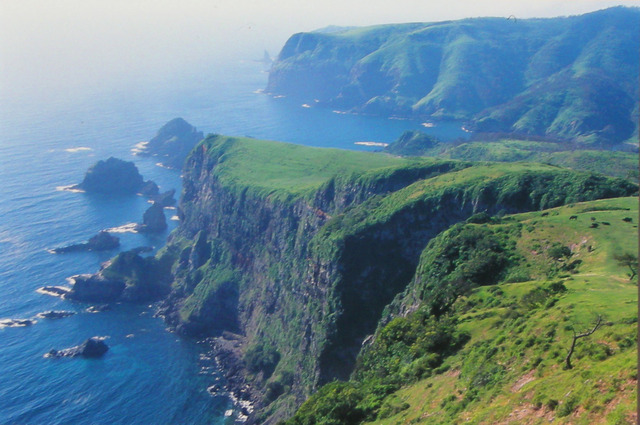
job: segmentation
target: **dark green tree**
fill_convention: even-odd
[[[631,281],[637,275],[638,265],[638,258],[632,254],[627,252],[622,254],[614,254],[614,258],[620,267],[628,267],[630,272],[629,275]]]

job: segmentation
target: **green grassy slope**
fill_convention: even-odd
[[[424,251],[413,283],[392,305],[395,316],[377,331],[375,341],[367,346],[360,355],[359,366],[349,382],[329,384],[310,398],[288,424],[341,424],[345,423],[408,424],[494,423],[531,424],[554,423],[579,424],[635,424],[637,376],[637,278],[630,281],[627,268],[619,265],[615,255],[627,252],[637,257],[638,198],[618,198],[575,204],[549,210],[491,219],[479,216],[450,229],[431,241]],[[570,369],[562,367],[574,332],[590,329],[598,315],[604,323],[592,336],[578,340]],[[435,312],[430,302],[448,292],[448,309]]]
[[[204,149],[208,154],[219,159],[213,175],[224,186],[248,190],[260,196],[285,197],[298,197],[308,195],[332,178],[339,176],[350,176],[372,170],[378,173],[393,172],[393,170],[413,165],[424,166],[441,162],[433,159],[405,159],[371,153],[335,149],[313,148],[287,143],[221,136],[212,136],[207,138],[199,145],[199,149]]]

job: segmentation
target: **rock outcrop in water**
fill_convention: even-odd
[[[56,311],[52,310],[50,311],[46,311],[38,314],[36,317],[46,319],[58,319],[67,317],[71,316],[75,314],[75,312],[71,311]]]
[[[175,189],[171,189],[171,190],[161,193],[151,198],[154,202],[164,207],[169,207],[175,205],[176,203],[175,195],[176,191]]]
[[[167,229],[167,225],[166,218],[164,214],[163,206],[159,203],[154,202],[145,212],[143,215],[143,222],[136,227],[136,231],[143,233],[161,233]]]
[[[91,238],[86,243],[74,244],[63,247],[51,249],[51,251],[55,253],[63,253],[83,251],[101,251],[114,249],[120,246],[120,242],[119,238],[112,235],[106,231],[100,231],[99,233]]]
[[[109,349],[109,348],[102,338],[98,337],[93,337],[88,339],[80,345],[62,350],[53,349],[44,356],[53,358],[70,357],[98,358],[104,356]]]
[[[65,290],[61,295],[65,298],[83,302],[98,303],[102,304],[93,307],[91,312],[103,311],[109,307],[104,304],[119,301],[124,301],[137,303],[155,301],[166,296],[169,291],[171,275],[170,270],[172,264],[152,257],[142,257],[140,247],[129,251],[122,252],[110,261],[103,264],[102,268],[94,274],[77,275],[70,278],[73,282],[72,290]],[[50,292],[52,288],[41,288],[41,292]]]
[[[139,149],[138,154],[148,156],[156,156],[162,161],[162,165],[170,168],[181,169],[187,156],[191,150],[199,141],[203,139],[203,133],[196,130],[197,129],[181,118],[175,118],[164,125],[152,139]]]
[[[102,303],[116,301],[122,294],[126,286],[124,281],[116,279],[110,279],[99,273],[94,274],[87,274],[77,275],[70,278],[73,282],[73,288],[65,296],[65,298],[86,302],[97,302]]]
[[[100,160],[88,169],[83,180],[80,184],[71,187],[71,189],[78,189],[93,193],[116,194],[133,194],[140,193],[146,196],[154,196],[158,194],[158,187],[154,182],[150,181],[145,182],[134,163],[111,157],[106,160]]]

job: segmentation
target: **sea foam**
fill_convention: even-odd
[[[139,233],[136,229],[138,225],[137,223],[129,223],[124,225],[116,227],[105,229],[104,231],[111,233]]]
[[[64,149],[66,152],[73,153],[87,151],[92,151],[93,149],[89,147],[73,147],[75,148],[70,148]]]

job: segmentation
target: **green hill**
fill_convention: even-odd
[[[576,204],[544,211],[494,218],[478,215],[441,233],[425,247],[413,282],[391,304],[373,340],[363,348],[350,381],[327,384],[311,397],[288,423],[295,424],[393,424],[510,423],[517,424],[569,423],[635,424],[637,377],[637,281],[629,279],[629,268],[619,263],[619,254],[628,253],[637,259],[637,198],[620,198]],[[579,339],[568,370],[564,364],[574,333],[592,329],[599,316],[603,323],[591,336]]]
[[[295,34],[288,40],[270,71],[267,91],[299,98],[310,105],[314,100],[329,107],[364,113],[434,119],[456,119],[468,121],[471,129],[480,132],[506,132],[541,135],[574,140],[582,144],[610,145],[629,141],[637,133],[639,62],[640,41],[635,32],[640,13],[636,8],[617,7],[583,15],[549,19],[525,19],[483,18],[431,23],[389,25],[344,30],[330,33],[317,32]]]

